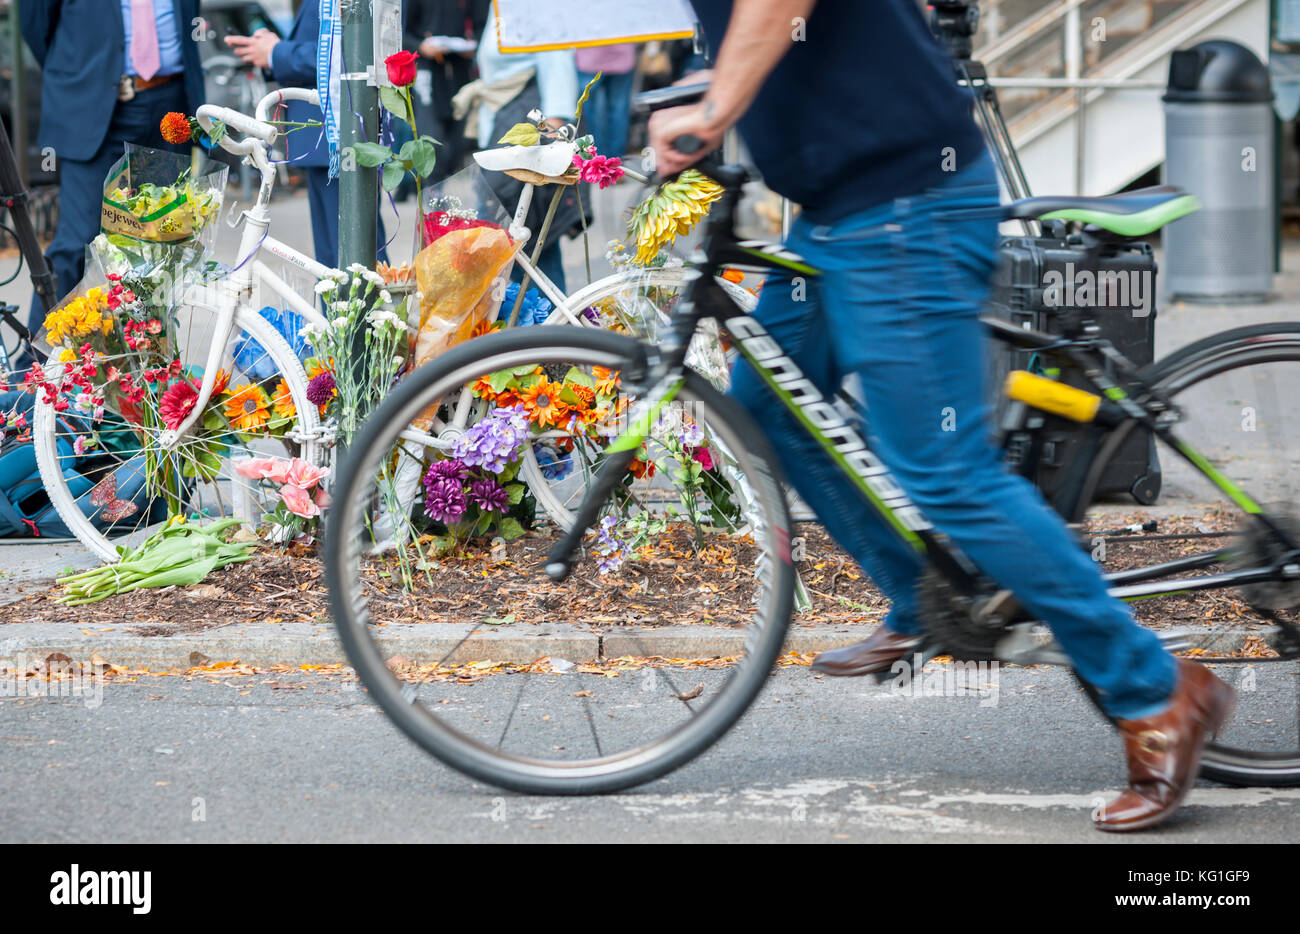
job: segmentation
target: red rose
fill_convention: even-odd
[[[389,80],[397,87],[405,87],[414,83],[416,76],[416,64],[419,58],[415,53],[408,51],[400,51],[387,57],[385,63]]]

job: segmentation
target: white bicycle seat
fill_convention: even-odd
[[[571,141],[557,141],[546,144],[531,146],[514,145],[480,151],[474,154],[475,162],[485,170],[498,171],[524,170],[548,177],[562,176],[571,167],[573,158],[577,151],[576,143]]]

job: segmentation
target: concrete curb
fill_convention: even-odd
[[[237,659],[250,666],[349,664],[332,626],[314,624],[234,625],[198,633],[169,636],[140,636],[122,630],[90,635],[80,625],[63,623],[13,623],[0,626],[0,661],[31,663],[58,652],[76,661],[89,661],[96,653],[106,662],[133,668],[167,669],[191,667],[191,653],[199,653],[217,662]],[[623,628],[602,632],[561,624],[531,627],[481,628],[466,640],[463,628],[436,624],[396,624],[383,627],[387,655],[401,655],[419,664],[442,661],[459,664],[486,660],[525,665],[545,656],[581,662],[650,655],[674,658],[702,658],[740,654],[743,649],[743,632],[709,627]],[[852,643],[874,631],[874,626],[793,627],[787,635],[784,652],[812,653]],[[1218,634],[1214,641],[1204,646],[1209,654],[1227,653],[1240,648],[1249,632]]]

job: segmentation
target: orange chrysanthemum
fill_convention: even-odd
[[[218,369],[215,375],[211,398],[215,398],[225,392],[229,385],[230,373],[223,369]]]
[[[187,143],[191,140],[192,130],[188,117],[181,113],[175,112],[169,112],[163,118],[160,125],[161,134],[168,143],[177,144]]]
[[[551,382],[543,376],[537,383],[523,391],[522,396],[526,412],[530,419],[543,428],[549,426],[558,427],[565,421],[568,414],[568,408],[559,398],[561,386]]]
[[[245,383],[239,386],[230,396],[225,405],[224,413],[236,430],[242,432],[254,432],[262,429],[271,416],[270,407],[271,403],[265,391],[260,386]]]
[[[727,268],[721,274],[723,279],[729,282],[738,283],[744,280],[745,274],[737,269]]]
[[[296,414],[296,407],[293,402],[291,392],[286,380],[281,377],[272,394],[272,405],[274,413],[277,418],[293,418]]]
[[[588,411],[595,403],[596,395],[593,389],[580,384],[573,383],[566,387],[577,396],[579,400],[577,404],[571,405],[574,411],[581,413]]]

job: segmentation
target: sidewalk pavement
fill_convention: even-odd
[[[67,623],[13,623],[0,625],[0,660],[17,656],[35,659],[59,651],[78,661],[97,653],[108,662],[129,666],[188,667],[193,651],[217,660],[238,658],[247,665],[346,663],[330,625],[282,624],[234,625],[198,633],[142,637],[123,627],[97,632],[94,605],[69,610]],[[698,632],[674,627],[641,631],[618,628],[604,633],[559,625],[521,635],[516,631],[488,630],[475,637],[475,657],[520,664],[545,655],[591,659],[650,654],[672,657],[702,657],[735,651],[733,634],[716,628]],[[1157,357],[1217,331],[1253,323],[1300,320],[1300,240],[1284,243],[1283,273],[1275,279],[1275,300],[1248,306],[1158,304]],[[0,540],[0,604],[19,600],[33,590],[50,588],[54,577],[66,567],[84,568],[96,563],[75,541]],[[641,187],[629,181],[596,194],[590,241],[593,279],[609,274],[610,268],[604,257],[605,243],[622,235],[622,212],[641,197]],[[463,626],[452,636],[445,625],[387,626],[396,653],[415,659],[439,660],[464,635]],[[272,231],[288,244],[311,254],[310,223],[305,193],[296,191],[276,200],[272,210]],[[860,638],[866,629],[804,626],[793,625],[786,651],[814,652]],[[393,260],[400,263],[411,255],[414,202],[397,206],[396,220],[388,203],[383,209]],[[587,282],[581,238],[562,243],[570,292]],[[0,299],[26,305],[31,292],[25,277],[0,288]],[[227,233],[218,251],[233,252],[233,233]],[[1133,511],[1131,504],[1100,507],[1100,511]],[[1182,508],[1168,503],[1147,510],[1154,513]],[[771,237],[756,229],[752,235]]]

